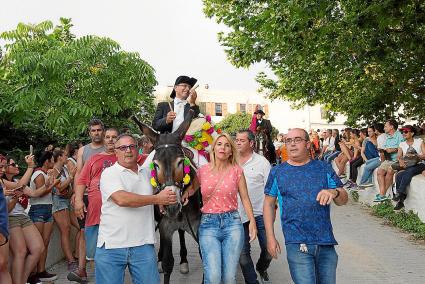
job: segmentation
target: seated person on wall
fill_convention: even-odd
[[[406,141],[401,142],[398,149],[398,156],[397,154],[398,163],[393,164],[392,167],[399,171],[396,175],[396,194],[393,199],[398,202],[394,208],[394,210],[399,210],[404,207],[404,201],[407,196],[407,187],[410,183],[413,176],[420,174],[423,171],[425,171],[425,144],[421,138],[414,138],[415,130],[411,125],[405,125],[401,130]]]
[[[333,141],[334,144],[334,139],[332,139],[332,129],[328,129],[324,132],[323,133],[323,138],[322,151],[318,158],[321,160],[323,160],[325,156],[329,154],[328,152],[332,150],[333,150],[334,145],[331,142]],[[329,151],[328,149],[329,147]]]
[[[384,126],[382,123],[378,123],[373,126],[368,126],[368,133],[369,139],[365,145],[369,149],[371,153],[375,153],[374,150],[373,145],[377,145],[376,146],[378,152],[378,156],[373,158],[368,158],[365,163],[363,174],[360,181],[359,188],[365,188],[374,186],[373,181],[372,183],[373,172],[381,163],[381,155],[379,150],[384,148],[384,146],[386,139],[386,135],[384,131]]]
[[[400,144],[404,139],[401,133],[398,130],[397,132],[398,124],[394,119],[389,119],[385,124],[384,128],[386,135],[386,140],[382,151],[385,157],[385,159],[378,168],[377,177],[378,177],[379,193],[375,196],[374,202],[380,202],[390,199],[386,195],[387,190],[393,183],[393,179],[394,171],[391,166],[391,165],[397,161],[397,157],[398,149]]]

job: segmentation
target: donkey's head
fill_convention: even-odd
[[[188,129],[192,120],[194,112],[191,109],[186,116],[183,122],[177,130],[173,133],[159,134],[154,131],[148,126],[133,118],[138,125],[142,132],[146,135],[153,141],[155,152],[153,159],[151,171],[154,171],[156,181],[158,190],[170,189],[177,194],[177,204],[166,206],[166,212],[168,216],[175,217],[180,212],[182,207],[181,198],[185,188],[185,185],[183,181],[185,174],[184,170],[186,157],[181,144],[186,132]]]

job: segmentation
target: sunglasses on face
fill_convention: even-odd
[[[15,163],[11,163],[6,166],[16,167],[19,167],[19,165]]]
[[[403,134],[406,134],[410,132],[411,131],[405,130],[404,129]]]
[[[124,152],[128,150],[126,149],[130,149],[131,151],[137,149],[137,145],[133,144],[128,144],[130,145],[122,145],[114,148],[116,149]]]

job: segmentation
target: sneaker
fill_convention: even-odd
[[[69,273],[68,272],[67,279],[70,281],[72,281],[80,283],[88,283],[87,278],[87,274],[85,270],[81,271],[77,268],[77,269]]]
[[[379,194],[378,194],[373,201],[374,202],[382,202],[390,199],[390,198],[386,196],[382,196]]]
[[[359,187],[363,188],[372,187],[375,185],[372,183],[363,183],[365,184],[360,184]]]
[[[392,200],[397,202],[400,201],[400,195],[396,193],[395,195],[394,193]]]
[[[260,283],[265,284],[270,284],[272,283],[269,278],[267,271],[259,271],[257,270],[260,276]]]
[[[73,262],[68,262],[68,270],[69,272],[74,271],[78,269],[78,262],[76,261],[71,261]]]
[[[56,274],[52,274],[47,272],[48,271],[44,271],[42,272],[38,272],[36,276],[41,280],[39,281],[46,282],[50,282],[56,280],[58,278]]]
[[[42,283],[39,278],[38,278],[36,274],[31,274],[28,278],[26,283],[31,284],[42,284]]]
[[[393,209],[397,211],[398,210],[402,209],[404,207],[404,203],[402,201],[398,201],[396,205]]]

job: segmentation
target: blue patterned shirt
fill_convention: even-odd
[[[281,222],[286,244],[293,243],[301,243],[319,245],[336,245],[337,243],[334,237],[332,227],[330,216],[330,205],[324,206],[320,205],[316,199],[319,192],[323,189],[333,189],[342,187],[342,183],[330,165],[324,161],[312,160],[306,164],[301,166],[292,166],[286,162],[272,168],[265,188],[265,194],[274,197],[278,197],[281,214]]]

